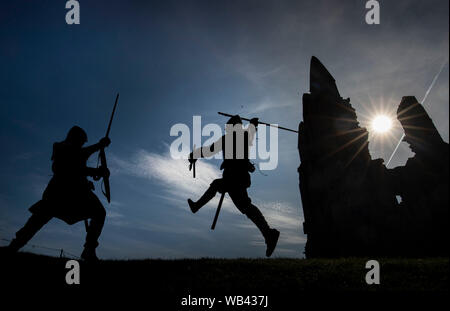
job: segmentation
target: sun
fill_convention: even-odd
[[[379,115],[374,117],[371,123],[371,126],[375,133],[385,133],[389,131],[392,127],[392,119],[386,115]]]

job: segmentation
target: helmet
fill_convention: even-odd
[[[228,120],[227,124],[230,124],[234,126],[234,125],[238,124],[242,124],[242,120],[239,115],[235,115],[233,116]]]
[[[86,132],[81,128],[78,126],[73,126],[69,131],[65,140],[72,143],[79,143],[83,144],[88,141]]]

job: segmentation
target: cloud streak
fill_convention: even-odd
[[[161,186],[164,193],[163,198],[176,207],[187,211],[187,198],[191,197],[195,199],[199,198],[209,186],[214,179],[221,177],[220,171],[213,165],[204,160],[198,160],[197,165],[197,178],[192,179],[192,172],[188,172],[186,160],[172,159],[169,153],[160,154],[139,150],[128,160],[112,157],[112,164],[118,173],[146,179]],[[299,211],[287,202],[274,201],[266,202],[257,199],[252,202],[260,208],[269,224],[282,232],[279,243],[281,249],[289,249],[285,252],[279,251],[286,255],[292,255],[294,249],[298,251],[307,240],[301,232],[302,221]],[[233,222],[233,226],[227,227],[227,231],[236,228],[243,229],[249,237],[249,245],[257,245],[264,244],[263,239],[253,223],[240,213],[227,194],[224,201],[222,211],[232,216],[239,215]],[[166,228],[155,224],[150,224],[142,227],[151,231],[172,232]],[[216,207],[219,199],[218,194],[208,205]],[[186,227],[185,234],[196,234],[198,230],[192,230]],[[175,232],[180,233],[180,228]]]

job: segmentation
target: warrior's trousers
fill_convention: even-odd
[[[33,213],[24,226],[16,233],[16,237],[10,244],[11,249],[18,250],[27,244],[30,239],[47,223],[53,218],[53,216],[44,212],[38,211]],[[92,208],[89,214],[86,218],[91,220],[87,230],[86,241],[84,247],[86,248],[95,249],[98,245],[98,239],[102,231],[106,215],[104,207],[100,204]]]
[[[238,185],[234,185],[230,182],[226,182],[223,178],[221,179],[217,179],[213,181],[208,189],[196,203],[197,207],[200,208],[209,202],[218,192],[222,193],[227,192],[235,205],[241,213],[245,214],[257,227],[265,238],[270,231],[270,228],[262,213],[256,206],[251,203],[251,200],[248,195],[247,190],[245,186]]]

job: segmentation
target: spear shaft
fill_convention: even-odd
[[[260,121],[257,122],[260,124],[262,124],[273,127],[276,127],[280,129],[296,133],[299,131],[291,129],[287,128],[277,125],[264,122]],[[221,112],[218,112],[219,115],[221,115],[229,117],[233,117],[233,115]],[[246,121],[250,121],[250,119],[241,117],[241,119]]]
[[[111,199],[110,196],[110,189],[109,176],[105,176],[104,178],[103,176],[103,184],[105,188],[104,194],[109,204]],[[119,92],[116,97],[115,102],[108,125],[105,137],[108,137],[110,132],[112,123],[115,113],[116,108],[118,103],[119,96]],[[105,151],[102,147],[99,151],[99,158],[102,166],[106,168],[107,168],[107,164]],[[84,220],[84,221],[86,232],[87,232],[89,228],[89,224],[87,219]]]

